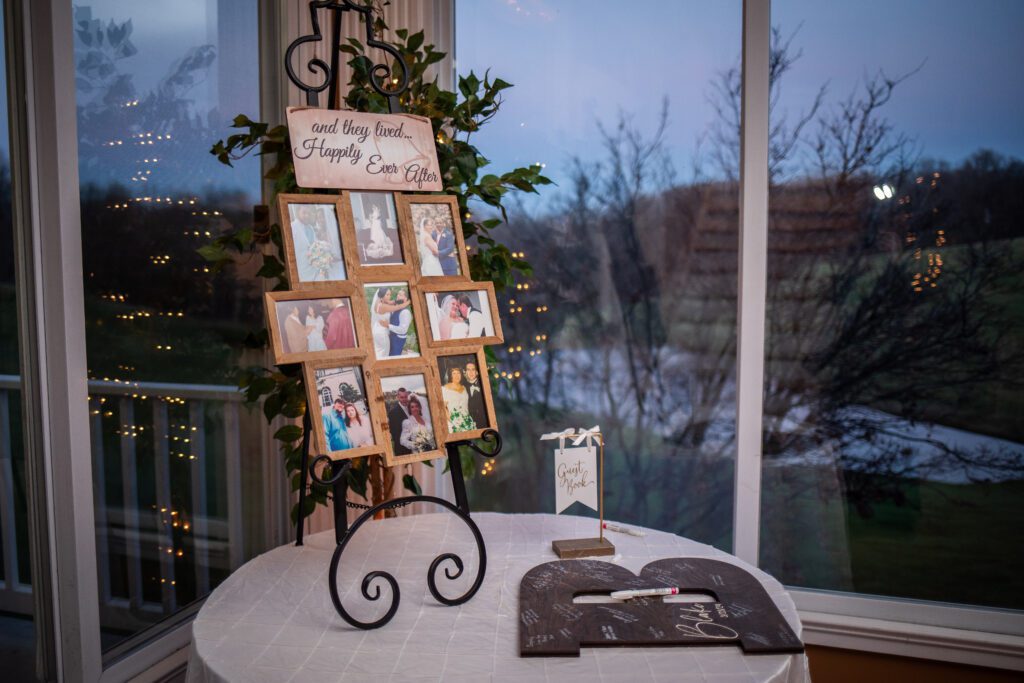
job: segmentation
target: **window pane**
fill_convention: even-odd
[[[1024,515],[1024,393],[1024,306],[1021,302],[1024,207],[1024,131],[1019,124],[1024,110],[1024,44],[1018,39],[1024,6],[1013,2],[937,3],[920,1],[846,3],[779,0],[772,5],[777,28],[774,82],[767,364],[764,435],[762,566],[790,585],[1012,608],[1024,608],[1024,562],[1018,526]]]
[[[12,212],[12,184],[6,62],[0,71],[0,647],[6,676],[13,680],[29,680],[35,676],[35,639],[29,547],[27,494],[22,431],[21,391]],[[0,53],[6,55],[3,6],[0,2]]]
[[[262,549],[262,506],[253,494],[261,489],[257,454],[261,453],[259,414],[242,410],[233,379],[239,365],[258,361],[244,358],[243,338],[261,320],[260,289],[251,272],[209,273],[195,250],[223,231],[251,221],[252,206],[261,200],[258,160],[249,158],[229,170],[207,152],[214,141],[226,136],[231,119],[240,112],[258,119],[257,1],[253,0],[189,0],[169,4],[106,0],[75,8],[75,40],[87,336],[96,505],[100,605],[104,650],[203,597],[248,556]],[[242,451],[249,453],[244,470],[240,461]]]
[[[543,432],[600,425],[607,439],[605,493],[607,517],[673,531],[726,548],[730,548],[734,459],[737,220],[737,128],[727,109],[734,101],[740,50],[741,2],[633,2],[625,13],[620,2],[503,2],[456,3],[458,73],[497,76],[512,83],[501,112],[471,139],[493,164],[483,172],[502,172],[539,162],[558,186],[519,199],[500,237],[535,266],[534,275],[500,297],[506,344],[498,351],[497,373],[505,375],[496,410],[508,456],[482,466],[471,486],[474,506],[506,511],[554,511],[554,442],[537,440]],[[566,513],[592,514],[577,503]]]

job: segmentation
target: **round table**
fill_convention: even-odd
[[[335,547],[333,531],[307,536],[304,547],[282,546],[249,561],[212,592],[194,621],[187,681],[299,682],[356,681],[535,682],[647,680],[722,683],[784,682],[795,683],[809,681],[805,655],[743,655],[738,646],[582,648],[580,657],[518,657],[518,598],[520,579],[534,566],[557,558],[551,549],[552,539],[593,537],[597,520],[570,516],[473,513],[487,547],[487,575],[478,593],[467,603],[454,607],[441,606],[429,593],[425,577],[431,562],[440,552],[457,552],[466,563],[466,572],[454,583],[439,579],[439,589],[444,596],[460,596],[475,578],[478,557],[471,532],[455,515],[445,512],[367,522],[352,538],[342,558],[338,584],[344,606],[354,616],[367,622],[386,611],[390,596],[384,584],[380,601],[368,602],[358,593],[362,577],[371,570],[386,570],[397,577],[402,598],[393,621],[378,630],[364,631],[349,626],[336,612],[329,597],[327,576],[331,555]],[[609,560],[637,572],[651,560],[672,557],[708,557],[735,563],[757,576],[798,636],[802,630],[794,604],[782,586],[770,576],[717,549],[667,533],[648,530],[645,538],[609,533],[618,554]]]

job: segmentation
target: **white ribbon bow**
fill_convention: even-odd
[[[559,439],[559,450],[564,453],[565,444],[565,440],[574,436],[576,432],[575,428],[568,428],[560,432],[555,432],[543,434],[540,438],[540,440],[550,440]]]
[[[576,428],[568,428],[560,432],[555,432],[543,434],[539,440],[559,440],[559,450],[564,451],[566,439],[573,439],[572,445],[578,446],[586,440],[588,449],[593,447],[593,438],[602,438],[599,425],[596,425],[589,429],[579,429],[577,433]]]
[[[599,425],[595,425],[594,427],[586,430],[580,429],[573,443],[574,446],[579,446],[586,439],[588,449],[593,448],[593,437],[602,438]]]

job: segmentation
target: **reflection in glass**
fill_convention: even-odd
[[[243,0],[193,0],[163,5],[107,0],[76,6],[74,26],[87,341],[101,620],[104,650],[178,611],[207,594],[261,544],[261,519],[249,515],[251,497],[259,485],[259,468],[241,467],[242,450],[260,451],[258,417],[242,410],[233,375],[244,359],[243,338],[262,316],[259,287],[246,266],[212,275],[196,250],[226,229],[248,222],[260,191],[258,161],[246,160],[229,170],[208,153],[211,143],[227,135],[230,120],[240,112],[258,118],[257,6]]]
[[[733,68],[740,55],[741,3],[658,2],[614,3],[489,3],[457,3],[457,51],[460,74],[485,71],[513,83],[499,115],[472,138],[492,164],[484,174],[539,163],[559,187],[520,199],[500,237],[535,266],[535,274],[498,298],[506,344],[498,348],[496,415],[510,457],[488,462],[471,485],[474,504],[504,511],[554,511],[553,447],[537,438],[544,432],[599,424],[607,439],[606,517],[672,531],[725,548],[730,548],[734,457],[737,222],[736,176],[722,160],[738,143],[738,130],[724,125],[707,97],[716,87],[718,73]],[[644,32],[622,30],[625,17]],[[592,514],[577,505],[569,513]]]
[[[1018,68],[1024,54],[1014,28],[1024,18],[1018,6],[936,6],[923,2],[868,6],[786,0],[773,4],[772,167],[761,552],[761,566],[789,585],[1014,608],[1024,608],[1024,556],[1017,541],[1024,507],[1024,405],[1019,387],[1024,377],[1024,307],[1021,302],[1024,141],[1016,114],[1024,100]],[[925,28],[917,21],[924,11],[933,13]]]
[[[35,637],[28,527],[28,507],[22,434],[21,382],[20,378],[12,212],[12,182],[10,160],[6,65],[0,72],[0,648],[5,678],[12,680],[29,680],[35,676]],[[4,55],[3,6],[0,2],[0,50]]]

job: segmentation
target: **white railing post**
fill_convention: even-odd
[[[157,506],[156,525],[156,536],[159,540],[158,546],[162,602],[165,613],[170,613],[176,610],[175,552],[172,524],[176,515],[173,506],[171,494],[170,469],[169,434],[170,428],[167,402],[157,397],[152,397],[153,413],[154,470]]]
[[[210,591],[209,542],[209,513],[207,497],[207,464],[205,444],[205,402],[197,400],[189,401],[189,423],[190,453],[195,459],[191,461],[190,474],[191,498],[190,523],[197,595],[204,595]]]
[[[120,398],[118,410],[118,416],[120,427],[121,474],[125,564],[127,572],[129,602],[132,609],[140,609],[143,602],[143,588],[141,546],[140,539],[141,533],[139,509],[138,482],[136,458],[134,405],[131,396]]]
[[[112,601],[110,563],[109,530],[109,519],[107,507],[106,484],[106,460],[104,451],[102,422],[103,418],[103,400],[97,396],[90,396],[90,426],[91,448],[94,466],[94,493],[96,522],[97,568],[100,585],[100,600],[105,605],[110,605]]]
[[[244,531],[242,521],[242,479],[240,463],[240,435],[238,405],[234,402],[226,402],[224,406],[225,467],[228,510],[228,550],[230,567],[232,571],[241,565],[244,554]]]

